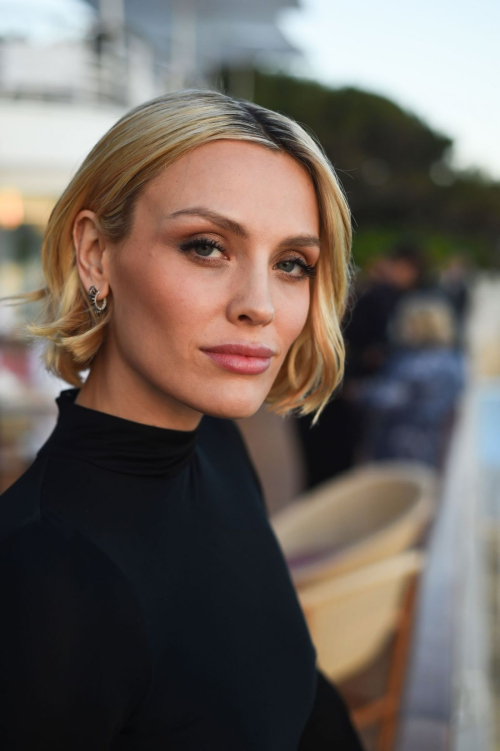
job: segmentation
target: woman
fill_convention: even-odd
[[[266,398],[276,411],[319,412],[340,379],[343,349],[339,326],[347,284],[350,229],[348,209],[330,165],[315,142],[296,123],[274,112],[212,92],[182,91],[147,102],[121,119],[94,148],[53,210],[42,250],[46,287],[28,297],[46,299],[45,322],[31,326],[31,332],[46,339],[45,366],[74,386],[60,393],[58,423],[29,470],[2,496],[1,511],[2,661],[1,729],[4,749],[89,749],[283,751],[361,748],[347,714],[333,687],[315,668],[315,653],[279,548],[267,520],[258,482],[232,419],[252,415]]]
[[[439,469],[443,469],[457,402],[465,383],[465,365],[463,353],[456,348],[457,334],[456,318],[450,305],[441,295],[414,293],[400,303],[389,328],[389,336],[392,348],[379,375],[364,379],[352,385],[352,396],[366,411],[365,420],[366,432],[363,458],[369,461],[395,459],[418,461]]]

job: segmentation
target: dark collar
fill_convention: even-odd
[[[38,457],[48,453],[55,453],[69,455],[110,470],[126,474],[145,476],[156,476],[176,474],[187,464],[195,449],[199,427],[192,431],[173,430],[139,423],[75,404],[79,389],[71,388],[62,391],[56,400],[59,410],[58,420],[53,432],[38,453]]]

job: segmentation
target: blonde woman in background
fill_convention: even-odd
[[[360,744],[338,693],[316,668],[316,655],[281,552],[268,521],[259,484],[233,419],[252,415],[265,400],[278,414],[320,412],[342,377],[344,351],[339,324],[344,309],[349,269],[350,215],[335,175],[319,146],[298,124],[280,114],[210,91],[180,91],[150,101],[125,116],[96,145],[57,204],[48,223],[42,251],[45,287],[25,298],[44,302],[44,314],[29,330],[45,341],[45,365],[72,386],[58,395],[58,423],[33,464],[0,500],[2,616],[0,623],[2,642],[0,723],[3,749],[66,751],[287,751],[360,750]]]
[[[457,347],[457,327],[454,313],[449,303],[440,296],[414,294],[399,305],[390,330],[391,352],[379,375],[360,382],[351,392],[358,402],[368,409],[365,440],[361,459],[367,460],[403,459],[420,461],[440,469],[445,459],[447,446],[457,401],[465,382],[465,367],[463,354]]]

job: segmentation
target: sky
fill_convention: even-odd
[[[500,0],[376,0],[299,0],[299,8],[286,11],[281,15],[279,25],[288,38],[304,55],[293,66],[293,71],[336,87],[352,85],[387,96],[454,140],[454,165],[463,168],[475,167],[500,181],[500,85]],[[81,0],[0,0],[0,21],[3,28],[31,25],[39,37],[49,38],[60,34],[77,36],[91,20],[91,10]]]
[[[82,0],[0,0],[0,28],[3,33],[15,33],[25,32],[32,38],[45,42],[56,41],[60,38],[78,38],[88,27],[93,17],[93,10]]]
[[[332,86],[356,86],[388,97],[420,117],[432,127],[450,136],[455,141],[454,164],[462,168],[478,167],[495,179],[500,179],[500,0],[417,0],[344,0],[301,0],[300,9],[284,12],[279,25],[291,42],[304,52],[304,60],[294,65],[296,71]]]

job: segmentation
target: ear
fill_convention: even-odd
[[[96,214],[89,210],[82,210],[76,217],[73,227],[73,239],[76,255],[78,273],[87,292],[91,286],[95,286],[99,292],[97,301],[101,300],[109,294],[108,261],[107,244],[99,229]]]

